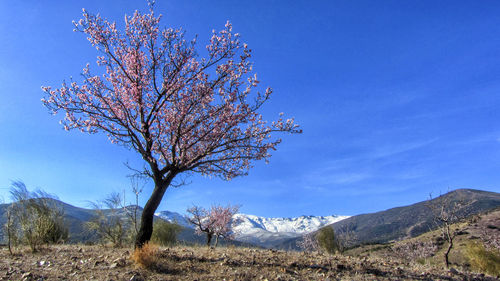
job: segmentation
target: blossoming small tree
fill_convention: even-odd
[[[196,206],[191,207],[187,211],[190,215],[187,220],[194,225],[196,233],[200,235],[206,234],[207,238],[207,246],[211,245],[212,238],[215,236],[215,247],[217,246],[220,237],[227,239],[233,239],[235,234],[233,230],[233,225],[235,222],[232,217],[239,211],[239,206],[231,206],[223,207],[218,205],[216,206],[212,206],[209,210]]]
[[[97,63],[103,70],[100,75],[92,74],[89,64],[82,70],[83,82],[63,82],[61,88],[42,87],[47,96],[41,101],[55,114],[61,111],[66,114],[61,122],[66,130],[76,129],[90,133],[105,132],[111,142],[123,145],[138,152],[147,164],[142,172],[154,181],[154,189],[144,208],[135,245],[140,247],[151,238],[154,214],[166,190],[180,173],[197,173],[229,179],[247,174],[253,160],[268,159],[280,140],[271,138],[275,132],[300,133],[299,129],[292,119],[284,119],[282,115],[274,122],[267,123],[257,111],[269,98],[272,92],[269,87],[262,93],[253,91],[258,85],[257,76],[252,73],[251,50],[239,41],[239,35],[233,32],[229,21],[221,32],[213,32],[206,49],[206,57],[200,57],[195,49],[196,39],[186,41],[183,30],[170,28],[160,29],[159,23],[161,16],[155,16],[151,4],[149,13],[143,14],[136,11],[133,16],[125,16],[125,31],[119,31],[115,23],[83,10],[83,18],[74,24],[75,30],[86,34],[90,42],[100,53]]]

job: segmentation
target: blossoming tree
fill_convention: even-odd
[[[215,237],[215,248],[218,244],[219,238],[222,237],[228,239],[234,239],[233,223],[234,223],[233,217],[238,211],[240,207],[234,206],[230,206],[224,207],[217,205],[207,210],[201,207],[196,206],[190,207],[187,211],[191,216],[187,218],[190,223],[194,225],[196,233],[200,235],[206,234],[207,238],[207,246],[210,246],[213,237]]]
[[[55,114],[63,111],[65,115],[61,122],[66,130],[76,129],[90,133],[105,132],[112,143],[123,145],[138,152],[146,163],[143,173],[153,179],[154,188],[142,214],[140,228],[136,240],[136,247],[140,247],[151,238],[154,214],[167,188],[172,185],[175,177],[182,173],[199,173],[206,176],[217,176],[228,179],[247,174],[253,160],[268,159],[280,140],[272,137],[275,132],[300,133],[299,129],[292,119],[284,119],[282,113],[274,122],[266,122],[257,111],[270,98],[271,88],[259,93],[255,91],[259,82],[256,75],[252,73],[251,50],[239,40],[239,35],[233,32],[229,21],[221,32],[213,32],[203,57],[196,52],[196,39],[187,41],[181,29],[160,28],[160,16],[155,16],[151,6],[149,13],[143,14],[136,11],[133,16],[126,16],[124,30],[119,30],[116,24],[84,10],[82,19],[74,23],[76,31],[86,34],[90,42],[100,53],[97,62],[100,72],[91,71],[89,64],[82,70],[83,82],[63,82],[60,88],[42,87],[46,94],[41,102]]]

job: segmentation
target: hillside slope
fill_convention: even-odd
[[[335,223],[331,224],[336,232],[340,232],[344,229],[350,229],[357,239],[355,244],[382,243],[417,236],[429,231],[435,227],[431,210],[427,206],[429,200],[402,207],[398,207],[375,213],[357,215]],[[465,202],[468,206],[461,209],[459,213],[463,216],[468,216],[481,213],[496,208],[500,206],[500,193],[468,189],[458,189],[445,194],[430,201],[430,203],[435,203],[439,200],[444,200],[452,204],[455,202]],[[287,249],[297,249],[296,242],[301,238],[293,238],[275,246],[276,248]]]

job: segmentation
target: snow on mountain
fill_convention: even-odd
[[[290,238],[297,237],[307,233],[315,231],[325,226],[350,217],[337,215],[327,216],[302,216],[294,218],[267,218],[244,214],[237,214],[233,216],[234,225],[233,229],[236,235],[236,240],[247,242],[266,247],[272,247],[280,242]],[[192,227],[185,217],[177,213],[168,211],[163,211],[155,214],[156,215],[170,222],[175,222],[185,227]]]
[[[166,211],[163,211],[155,213],[155,216],[157,216],[171,223],[176,223],[184,227],[193,228],[193,227],[184,216],[180,214],[175,212]]]
[[[349,217],[350,216],[340,216],[336,215],[328,216],[304,216],[293,218],[268,218],[251,215],[241,214],[236,214],[233,218],[235,221],[235,225],[233,229],[236,235],[236,240],[246,242],[265,247],[272,248],[277,245],[286,240],[303,235],[303,234],[315,231],[324,226],[331,224]]]
[[[270,232],[274,232],[295,234],[295,236],[299,236],[303,234],[315,231],[324,226],[325,226],[347,218],[350,216],[340,216],[336,215],[328,216],[302,216],[294,218],[268,218],[251,215],[241,214],[236,214],[233,218],[236,222],[234,229],[237,233],[246,234],[254,232],[258,229],[261,229]]]

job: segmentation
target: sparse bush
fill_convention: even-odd
[[[134,194],[135,200],[133,205],[126,206],[125,193],[124,194],[124,198],[122,203],[122,207],[126,214],[129,222],[130,226],[128,230],[128,235],[127,239],[131,241],[135,240],[139,232],[140,222],[139,201],[139,197],[143,190],[144,181],[141,186],[141,176],[134,175],[130,177],[132,193]]]
[[[316,236],[317,241],[320,248],[331,254],[335,253],[337,251],[337,247],[335,239],[335,235],[334,231],[332,227],[324,227],[319,230]]]
[[[159,246],[153,243],[149,242],[140,247],[141,248],[137,247],[132,254],[131,259],[137,266],[146,269],[153,269],[157,267],[159,259],[158,255],[159,253]]]
[[[355,231],[356,227],[353,223],[349,223],[342,226],[335,230],[335,237],[337,248],[337,250],[341,253],[343,253],[348,249],[352,247],[358,243],[358,238]]]
[[[437,245],[432,241],[409,241],[408,242],[404,242],[391,246],[390,250],[393,256],[397,257],[398,259],[415,262],[423,264],[425,263],[425,259],[434,256],[438,249]]]
[[[97,213],[91,220],[85,223],[85,227],[90,231],[94,232],[102,243],[110,242],[115,247],[121,247],[125,239],[127,229],[124,217],[119,211],[121,211],[122,201],[119,193],[112,193],[104,200],[96,203],[91,201],[91,204]]]
[[[500,252],[500,235],[498,230],[494,228],[486,227],[481,229],[481,239],[484,243],[484,245],[487,250]]]
[[[163,246],[170,246],[174,245],[177,241],[177,235],[182,231],[182,227],[176,223],[170,223],[160,219],[154,223],[152,238],[152,241],[159,244]]]
[[[67,240],[69,231],[64,221],[64,213],[62,209],[54,205],[54,197],[40,190],[33,192],[28,190],[23,182],[17,181],[12,184],[11,190],[11,194],[13,202],[11,206],[11,217],[9,222],[11,229],[9,233],[14,238],[19,237],[21,241],[27,243],[33,252],[37,251],[40,245],[45,244],[59,243]]]
[[[4,215],[5,217],[5,224],[3,225],[4,233],[4,234],[8,248],[10,254],[13,255],[13,251],[12,249],[15,244],[17,244],[19,235],[17,234],[19,227],[17,221],[14,217],[13,210],[13,204],[11,204],[7,209]]]
[[[492,249],[488,250],[483,244],[479,243],[468,243],[466,250],[466,255],[468,259],[472,269],[495,276],[500,276],[500,252]]]
[[[313,252],[318,251],[319,247],[318,242],[314,233],[308,233],[304,235],[303,235],[301,239],[296,242],[296,245],[302,250],[308,252]]]

